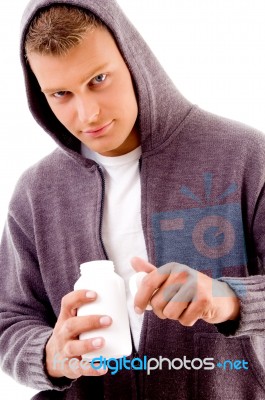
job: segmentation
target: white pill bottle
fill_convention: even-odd
[[[74,286],[74,290],[79,290],[83,289],[95,291],[97,294],[97,299],[87,304],[81,306],[77,311],[77,316],[100,315],[109,315],[112,319],[112,323],[109,327],[92,330],[88,332],[80,333],[79,340],[94,338],[100,336],[105,339],[105,345],[100,349],[82,355],[82,358],[90,361],[101,356],[106,359],[113,358],[120,358],[131,355],[132,347],[129,320],[126,302],[126,294],[124,281],[114,270],[114,265],[112,261],[104,260],[99,260],[80,264],[80,271],[81,275]]]

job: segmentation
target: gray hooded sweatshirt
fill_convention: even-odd
[[[112,399],[245,400],[265,400],[264,362],[265,358],[265,280],[264,275],[265,237],[265,140],[262,134],[246,126],[211,114],[190,103],[179,93],[139,34],[127,19],[114,0],[32,0],[26,10],[22,21],[21,56],[30,110],[37,121],[58,144],[58,148],[22,175],[12,197],[0,249],[0,355],[2,368],[20,382],[40,390],[35,399],[77,400],[88,399]],[[104,377],[83,377],[76,380],[63,379],[50,379],[45,370],[44,349],[58,317],[62,297],[73,290],[73,286],[79,275],[79,265],[84,262],[107,257],[101,238],[102,209],[104,198],[104,180],[98,164],[80,155],[80,142],[65,129],[52,114],[34,76],[25,62],[23,44],[28,25],[39,9],[56,3],[74,5],[88,9],[101,18],[111,31],[133,77],[139,108],[138,125],[141,138],[142,154],[140,166],[142,223],[149,261],[158,267],[168,262],[178,262],[228,283],[239,297],[241,306],[239,319],[215,325],[199,320],[193,327],[184,327],[177,321],[160,319],[151,311],[145,312],[138,353],[132,353],[131,358],[168,358],[172,363],[164,361],[162,367],[150,372],[138,369],[122,370],[112,375],[110,370]],[[207,369],[207,358],[211,358],[212,367]]]

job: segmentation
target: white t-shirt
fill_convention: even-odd
[[[141,155],[141,146],[131,152],[121,156],[115,157],[106,157],[92,151],[82,144],[82,155],[95,161],[102,167],[105,179],[105,192],[102,231],[102,239],[108,255],[108,258],[114,262],[116,272],[124,279],[125,283],[127,299],[127,305],[134,342],[136,348],[138,351],[143,316],[135,313],[133,305],[133,300],[129,288],[129,279],[135,272],[130,263],[131,257],[138,256],[146,260],[148,259],[142,227],[141,218],[141,190],[140,185],[139,162]]]

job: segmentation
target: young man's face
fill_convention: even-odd
[[[125,154],[139,146],[140,140],[135,125],[138,113],[137,103],[130,73],[111,35],[106,29],[97,28],[92,32],[87,33],[82,42],[77,46],[73,48],[65,56],[43,55],[32,53],[28,56],[30,65],[53,112],[58,119],[68,130],[91,150],[106,156],[117,156]]]

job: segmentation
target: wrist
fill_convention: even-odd
[[[232,304],[233,304],[231,315],[230,314],[229,320],[235,320],[239,318],[240,314],[240,300],[236,297],[234,297],[230,300],[232,300]]]
[[[44,361],[45,359],[44,365],[47,375],[51,378],[61,378],[64,376],[58,368],[54,368],[54,360],[52,354],[54,355],[54,353],[51,349],[50,340],[49,340],[46,345],[45,348],[45,352]]]

